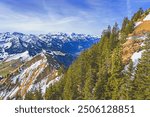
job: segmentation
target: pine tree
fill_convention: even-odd
[[[125,30],[127,34],[129,34],[133,32],[134,30],[134,22],[131,20],[127,26]]]
[[[135,13],[131,20],[134,22],[139,21],[137,20],[141,19],[142,15],[144,12],[142,8],[141,8],[136,12],[138,13]]]
[[[138,65],[137,68],[135,76],[134,85],[134,91],[135,89],[134,98],[137,99],[143,99],[141,100],[145,99],[143,100],[147,99],[150,99],[150,36],[148,36],[148,37],[145,41],[145,51],[143,53],[141,60],[140,60]]]
[[[105,99],[105,89],[107,82],[108,78],[108,74],[106,70],[105,72],[106,69],[101,69],[104,70],[105,73],[100,74],[102,75],[99,74],[99,78],[97,82],[96,83],[94,90],[94,99],[99,100],[100,99],[102,99],[100,100]]]
[[[42,100],[43,99],[41,86],[39,83],[39,88],[34,91],[34,95],[36,96],[34,96],[35,100]]]
[[[120,49],[118,46],[113,52],[112,57],[112,61],[111,74],[110,78],[108,80],[106,90],[106,98],[109,99],[119,99],[120,97],[120,88],[119,88],[121,84],[121,79],[122,81],[121,77],[121,73],[122,67],[121,56]]]
[[[65,79],[66,81],[63,94],[63,99],[70,100],[72,100],[74,95],[73,86],[74,85],[76,84],[73,84],[73,80],[72,73],[73,75],[72,68],[70,68],[67,73],[67,75]]]
[[[53,86],[54,85],[50,85],[50,87],[46,89],[45,98],[47,100],[57,100],[61,99],[61,96],[58,92],[58,90],[60,91],[62,90],[60,89],[57,89],[58,84],[57,83]],[[63,92],[61,92],[61,93],[62,93]]]
[[[88,72],[87,72],[85,84],[83,91],[84,91],[84,99],[93,99],[93,92],[94,84],[94,80],[92,70],[93,69],[89,68]]]
[[[33,91],[28,91],[26,95],[25,96],[25,100],[34,100],[34,96],[35,96]]]
[[[122,79],[122,83],[121,88],[122,92],[121,90],[121,95],[120,99],[127,99],[125,100],[133,99],[133,86],[134,72],[135,69],[133,65],[133,61],[131,59],[130,62],[126,70]]]
[[[150,61],[150,44],[148,40],[146,40],[145,52],[144,53],[135,71],[135,69],[132,61],[131,60],[126,71],[124,71],[124,66],[122,63],[121,48],[121,44],[125,42],[127,35],[133,33],[134,29],[134,24],[138,17],[142,17],[138,14],[143,14],[143,10],[139,10],[137,14],[132,20],[125,18],[122,25],[121,31],[120,32],[117,23],[111,28],[110,26],[105,30],[103,31],[102,36],[100,42],[96,44],[91,48],[82,53],[77,59],[69,68],[65,74],[62,81],[61,81],[48,88],[46,91],[45,99],[66,99],[70,100],[77,99],[130,99],[150,99]]]
[[[130,21],[127,17],[125,18],[124,19],[122,26],[121,32],[123,35],[127,35],[126,36],[134,31],[134,21],[132,20]]]
[[[119,31],[118,23],[116,21],[112,29],[112,34],[117,35],[118,35]]]
[[[121,32],[125,32],[125,30],[128,24],[129,24],[129,20],[128,17],[125,17],[122,24]]]

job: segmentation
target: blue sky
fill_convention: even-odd
[[[0,0],[0,32],[15,32],[32,33],[36,34],[52,32],[62,32],[71,33],[71,32],[88,34],[99,35],[101,34],[102,30],[108,26],[109,24],[112,25],[116,22],[120,24],[125,16],[131,17],[135,11],[137,11],[141,6],[144,10],[150,7],[150,0]]]

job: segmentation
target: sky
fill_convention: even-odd
[[[103,29],[104,29],[109,25],[113,25],[116,21],[121,27],[121,23],[124,17],[128,16],[130,18],[139,8],[143,8],[145,10],[149,8],[150,8],[150,0],[0,0],[0,32],[20,32],[30,34],[39,34],[52,32],[58,32],[73,33],[71,32],[79,33],[95,35],[100,35]]]

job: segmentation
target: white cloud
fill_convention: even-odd
[[[131,4],[130,0],[127,0],[127,4],[128,16],[130,19],[132,11],[131,6]]]
[[[100,34],[104,28],[108,26],[110,24],[114,24],[115,21],[117,21],[118,16],[115,16],[113,11],[111,11],[111,8],[104,8],[108,6],[104,6],[100,4],[103,4],[97,0],[93,0],[93,2],[90,0],[87,1],[89,2],[91,9],[89,10],[75,8],[75,6],[68,5],[67,3],[63,3],[66,5],[61,5],[58,9],[55,5],[57,4],[55,2],[54,6],[52,3],[50,6],[46,4],[45,0],[41,3],[41,4],[43,8],[46,12],[40,13],[36,12],[22,12],[23,10],[20,12],[15,9],[13,9],[9,6],[0,3],[0,32],[13,32],[34,33],[38,33],[59,32],[64,32],[69,33],[73,32],[77,33],[96,34]]]
[[[85,32],[87,31],[80,30],[82,26],[81,27],[82,22],[79,27],[78,23],[79,24],[81,22],[82,18],[75,16],[71,16],[65,17],[59,16],[56,14],[49,13],[52,15],[42,18],[34,14],[31,17],[31,14],[24,14],[18,13],[14,11],[7,6],[3,5],[5,4],[0,4],[0,32],[10,31],[11,32],[18,31],[16,32],[33,33],[40,33],[57,32],[71,32],[75,31],[79,32],[80,31]]]

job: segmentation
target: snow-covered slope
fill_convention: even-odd
[[[136,67],[139,61],[140,58],[141,60],[142,54],[144,51],[145,50],[140,50],[142,51],[136,52],[132,55],[131,60],[133,61],[134,67]]]
[[[25,51],[25,52],[17,54],[12,54],[11,56],[11,54],[6,58],[5,62],[8,62],[14,60],[20,59],[24,61],[26,61],[32,58],[30,56],[28,52],[29,51]]]
[[[48,61],[49,60],[47,55],[43,53],[40,54],[34,57],[26,62],[21,64],[17,69],[14,69],[11,74],[7,77],[0,80],[0,86],[1,84],[0,91],[0,97],[3,99],[16,99],[18,95],[24,98],[27,92],[39,88],[39,86],[41,87],[43,95],[44,95],[45,92],[47,87],[52,84],[58,81],[61,77],[61,75],[58,76],[58,68],[59,64],[54,62],[56,60],[54,60]]]
[[[136,27],[143,23],[144,22],[140,21],[135,23],[135,27]]]
[[[133,66],[135,69],[136,70],[138,64],[140,59],[141,59],[142,55],[144,51],[144,47],[145,43],[144,45],[145,40],[147,37],[147,35],[150,31],[150,12],[149,14],[145,16],[145,14],[143,14],[142,18],[137,21],[139,22],[135,22],[135,27],[133,33],[131,34],[127,37],[127,41],[122,45],[123,49],[122,56],[123,60],[123,64],[124,63],[126,64],[125,69],[125,71],[128,65],[130,60],[132,60],[133,64]]]
[[[135,28],[136,28],[141,25],[143,25],[146,21],[146,23],[150,21],[150,12],[143,20],[136,22],[135,23]]]
[[[150,13],[142,20],[145,21],[146,21],[150,20]]]
[[[145,44],[145,40],[147,37],[150,31],[150,12],[146,17],[144,13],[142,18],[137,21],[139,22],[135,22],[135,25],[134,30],[132,34],[128,35],[126,42],[122,45],[123,49],[122,55],[123,61],[123,62],[125,65],[125,66],[124,70],[126,71],[129,65],[130,59],[133,63],[133,69],[134,67],[133,74],[134,75],[136,69],[140,59],[141,59],[142,55],[145,50],[144,49]],[[131,79],[133,79],[132,76]]]

